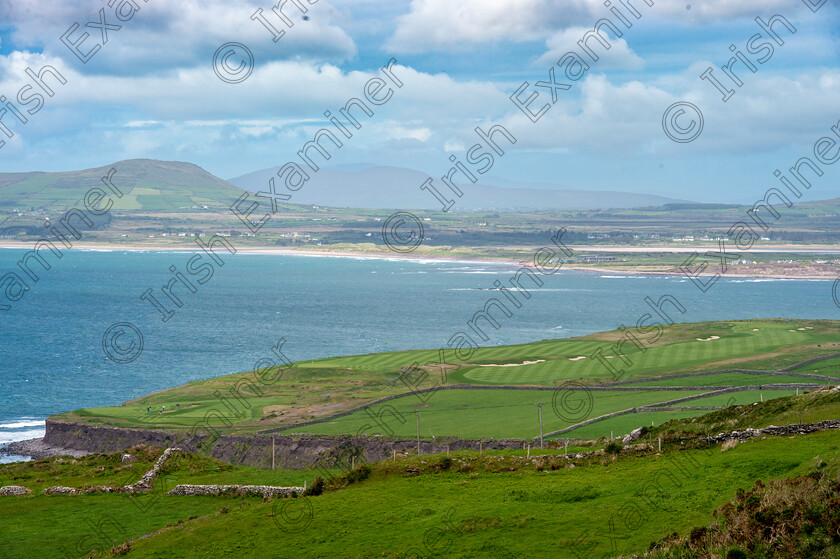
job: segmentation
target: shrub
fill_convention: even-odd
[[[614,441],[610,441],[604,448],[605,452],[609,454],[619,454],[623,447],[620,442]]]
[[[726,555],[726,559],[747,559],[747,554],[739,549],[737,548],[732,548],[727,551]]]
[[[346,479],[349,484],[357,483],[366,479],[370,476],[371,472],[371,468],[368,464],[364,464],[350,471],[346,475]]]
[[[320,476],[316,476],[312,484],[307,487],[302,496],[317,496],[322,494],[325,486],[325,482]]]

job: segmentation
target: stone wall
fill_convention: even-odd
[[[178,485],[168,493],[169,495],[186,496],[217,496],[222,495],[251,496],[260,496],[265,498],[273,496],[287,497],[294,493],[300,495],[306,490],[302,487],[289,487],[242,485],[188,485]]]

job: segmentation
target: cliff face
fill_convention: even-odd
[[[386,439],[381,437],[290,437],[279,435],[223,435],[219,437],[204,435],[185,438],[177,434],[161,431],[128,429],[52,421],[47,419],[44,441],[49,446],[92,452],[118,452],[139,444],[164,447],[178,446],[192,452],[205,453],[225,462],[264,468],[272,467],[272,447],[276,467],[288,469],[302,469],[320,465],[327,467],[342,466],[384,460],[396,453],[417,451],[417,440]],[[454,439],[437,445],[428,441],[420,441],[421,453],[426,454],[460,450],[521,449],[525,441],[516,439],[483,441]]]
[[[87,424],[58,422],[47,419],[44,442],[51,446],[55,447],[102,453],[117,452],[139,444],[164,447],[173,446],[176,442],[176,434],[160,431],[127,429],[97,426]]]

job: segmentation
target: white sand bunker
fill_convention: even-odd
[[[759,331],[759,330],[758,328],[754,328],[752,331],[756,332],[754,331]]]
[[[541,359],[534,361],[525,361],[519,364],[514,363],[504,364],[483,364],[477,366],[484,367],[512,367],[535,364],[546,361]]]
[[[571,361],[577,361],[588,358],[585,356],[576,356],[578,357],[570,358],[568,359]]]
[[[715,340],[720,339],[720,336],[716,336],[714,335],[708,338],[697,338],[696,337],[697,341],[706,342]]]

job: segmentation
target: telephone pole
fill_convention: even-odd
[[[419,411],[415,411],[416,415],[417,435],[417,447],[418,455],[422,454],[421,453],[420,444],[420,428]]]
[[[539,411],[540,436],[540,448],[542,449],[544,448],[543,443],[543,430],[542,411],[542,407],[543,403],[539,401],[538,405]]]

